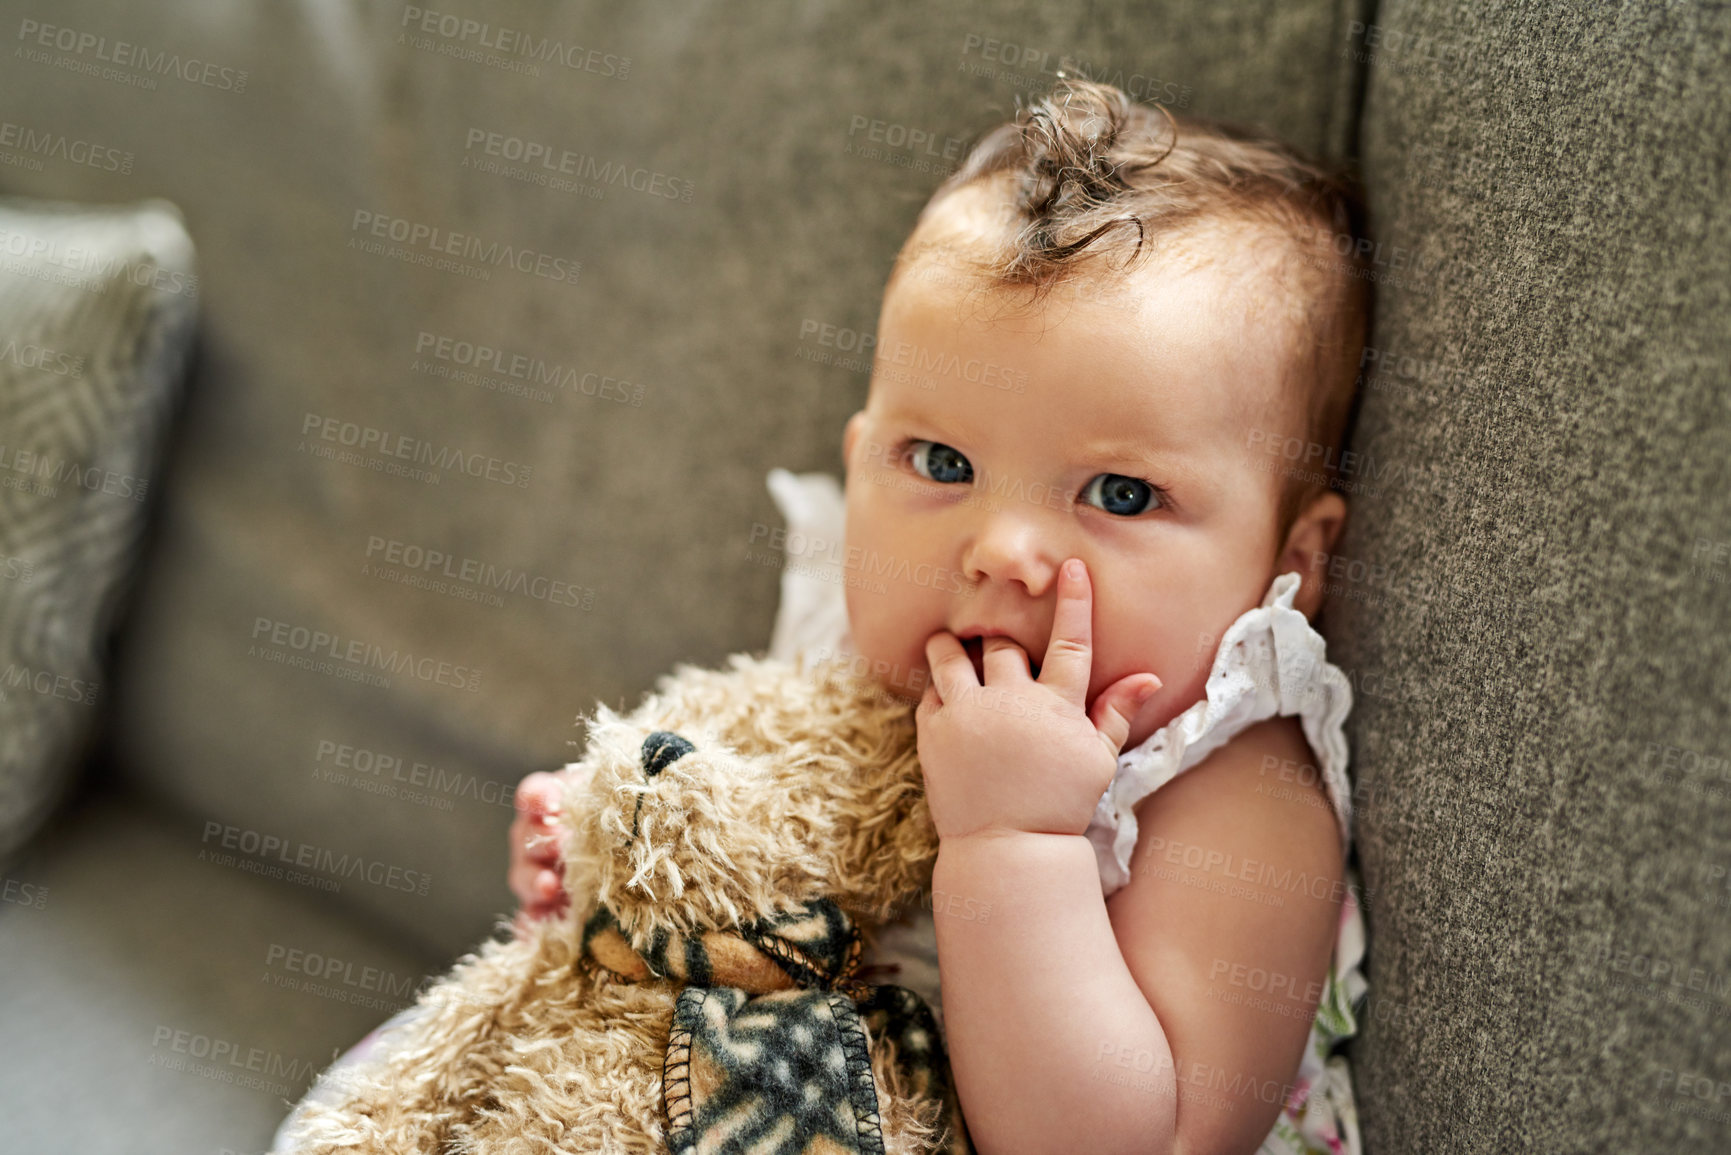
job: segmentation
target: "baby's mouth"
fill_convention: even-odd
[[[979,636],[964,638],[962,643],[967,654],[973,665],[977,680],[983,685],[985,681],[983,667],[983,641]]]

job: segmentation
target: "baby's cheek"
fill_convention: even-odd
[[[1163,679],[1161,688],[1146,705],[1156,728],[1165,725],[1189,708],[1204,699],[1207,676],[1207,670],[1195,672],[1180,667],[1172,670],[1169,675],[1154,672]]]

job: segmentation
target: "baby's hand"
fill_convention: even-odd
[[[563,912],[568,900],[562,881],[562,865],[557,838],[556,813],[561,803],[568,778],[567,772],[543,772],[528,774],[518,786],[515,797],[516,814],[509,833],[511,852],[508,880],[511,889],[523,906],[515,919],[518,936],[526,935],[534,921]]]
[[[918,751],[927,787],[927,799],[940,839],[1017,831],[1083,834],[1116,771],[1118,756],[1138,708],[1162,683],[1152,672],[1127,675],[1100,692],[1090,712],[1085,702],[1092,666],[1091,589],[1084,563],[1074,558],[1061,569],[1053,629],[1038,680],[1032,678],[1026,653],[1011,638],[987,637],[982,645],[983,687],[961,642],[948,630],[937,631],[925,643],[932,678],[916,711]]]

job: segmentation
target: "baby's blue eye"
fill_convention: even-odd
[[[1125,517],[1132,517],[1166,505],[1164,491],[1148,482],[1124,475],[1105,473],[1096,476],[1082,491],[1081,498],[1109,513]],[[932,440],[914,439],[907,442],[906,452],[919,476],[941,484],[957,484],[973,481],[973,469],[966,457],[952,447]]]
[[[909,451],[916,471],[922,476],[939,483],[953,483],[970,481],[973,476],[972,467],[965,457],[951,447],[934,441],[917,439],[909,443]]]
[[[1098,500],[1092,502],[1107,512],[1127,516],[1135,516],[1153,507],[1152,503],[1157,497],[1155,489],[1145,481],[1123,475],[1105,473],[1097,476],[1085,487],[1082,495],[1084,500],[1092,500],[1098,491]]]

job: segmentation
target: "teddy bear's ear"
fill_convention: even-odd
[[[590,745],[590,740],[597,729],[617,722],[618,716],[603,703],[598,702],[592,711],[578,713],[573,724],[584,731],[584,739],[567,739],[568,745],[584,748]]]

